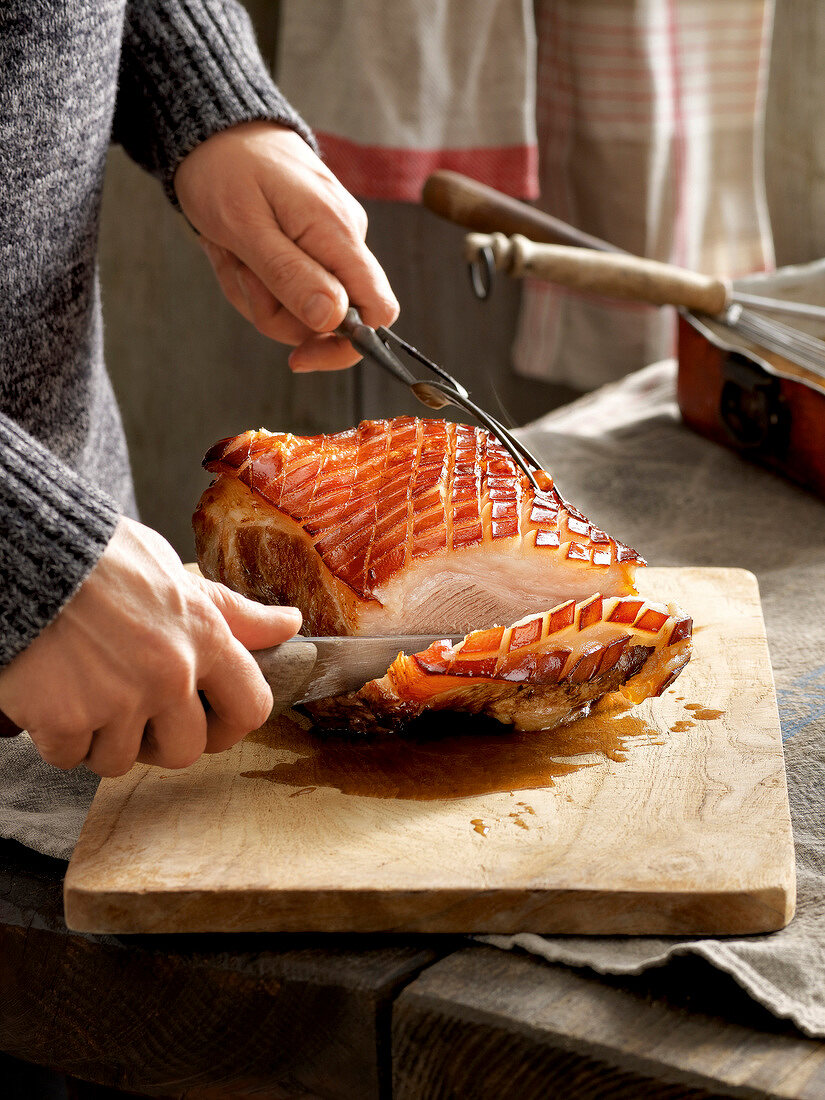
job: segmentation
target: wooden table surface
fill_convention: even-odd
[[[810,1040],[751,1001],[732,980],[699,960],[685,958],[637,978],[603,978],[449,936],[377,935],[203,935],[107,937],[70,933],[63,922],[61,888],[65,865],[8,842],[0,842],[0,1049],[7,1054],[89,1082],[144,1095],[208,1100],[298,1097],[419,1100],[435,1098],[628,1098],[694,1098],[714,1096],[813,1098],[825,1097],[825,1043]]]

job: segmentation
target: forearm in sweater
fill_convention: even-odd
[[[248,15],[235,0],[131,0],[127,3],[113,139],[121,144],[132,158],[160,179],[171,201],[176,201],[172,184],[176,168],[187,154],[210,135],[237,123],[258,119],[270,119],[296,130],[314,147],[311,132],[274,85],[258,49]]]
[[[112,501],[52,454],[12,420],[0,413],[0,616],[0,668],[7,664],[21,651],[54,619],[95,565],[111,537],[118,520],[118,511]]]

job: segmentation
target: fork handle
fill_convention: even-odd
[[[349,340],[353,347],[363,355],[379,365],[387,372],[407,386],[411,387],[418,381],[415,377],[382,342],[376,331],[364,323],[356,307],[349,306],[344,319],[335,332]]]
[[[501,232],[507,235],[519,233],[539,242],[563,244],[607,252],[623,252],[618,247],[590,235],[521,201],[514,199],[459,173],[444,169],[437,171],[428,178],[422,192],[422,203],[436,214],[456,224],[472,230],[487,232]]]

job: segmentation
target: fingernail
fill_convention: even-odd
[[[335,304],[331,297],[323,293],[318,292],[311,295],[304,305],[303,313],[305,322],[314,329],[322,330],[331,317],[335,308]]]
[[[313,370],[313,366],[311,362],[308,365],[300,353],[300,347],[291,353],[288,358],[288,366],[293,373],[301,373]]]
[[[287,625],[293,628],[296,632],[301,627],[303,619],[302,614],[299,609],[290,607],[291,608],[282,608],[286,614]]]

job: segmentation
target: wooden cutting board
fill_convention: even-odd
[[[473,731],[416,746],[325,744],[288,719],[277,719],[232,749],[178,773],[137,765],[127,776],[102,782],[68,870],[65,886],[66,923],[75,930],[120,933],[215,931],[375,931],[716,934],[764,932],[785,926],[794,909],[794,859],[779,723],[756,579],[744,570],[699,568],[643,569],[639,589],[649,598],[676,601],[695,616],[694,658],[666,695],[631,710],[614,706],[554,734],[492,734]]]

